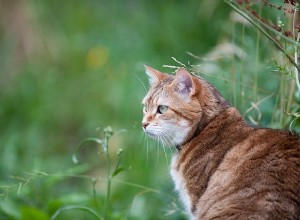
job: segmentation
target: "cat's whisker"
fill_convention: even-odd
[[[174,146],[173,140],[172,140],[170,136],[167,132],[163,132],[163,135],[166,140],[168,144],[168,148],[172,148],[170,147]]]
[[[169,161],[167,153],[165,148],[172,148],[170,147],[174,144],[173,143],[170,137],[168,136],[170,136],[167,132],[163,131],[160,127],[154,127],[150,130],[153,132],[157,133],[158,135],[156,136],[157,142],[159,145],[163,145],[163,148],[164,154],[167,164],[169,164]]]
[[[172,141],[169,134],[167,134],[169,133],[160,128],[156,128],[158,129],[154,129],[159,133],[158,137],[159,136],[163,138],[160,138],[161,142],[168,147],[172,145]]]
[[[170,145],[169,141],[170,142],[167,137],[165,133],[162,129],[157,127],[158,128],[152,129],[155,131],[161,134],[157,136],[159,142],[158,143],[163,145],[164,156],[165,156],[167,164],[169,164],[169,161],[166,150],[165,148],[169,146]]]
[[[152,130],[151,131],[158,134],[156,138],[159,141],[164,145],[165,145],[165,147],[169,148],[170,152],[173,153],[173,148],[177,145],[173,139],[175,138],[169,133],[175,134],[176,130],[170,127],[165,128],[165,130],[163,130],[159,127],[154,127],[150,129]],[[162,138],[160,137],[161,135],[162,137]]]
[[[139,81],[142,85],[145,91],[146,94],[148,91],[145,85],[141,79],[140,79],[138,75],[134,74],[134,75]]]
[[[147,148],[148,139],[145,134],[146,133],[141,133],[139,140],[139,142],[142,142],[143,144],[143,147],[141,153],[140,151],[140,156],[141,158],[144,157],[143,154],[145,152],[145,148]],[[145,146],[144,144],[145,142],[146,144]]]
[[[147,143],[146,147],[146,151],[147,157],[146,156],[147,166],[149,162],[149,139],[147,139],[147,141],[146,145]]]
[[[179,139],[182,139],[184,142],[185,135],[184,133],[177,131],[179,130],[174,129],[169,126],[166,126],[165,130],[168,135],[170,140],[172,141],[172,145],[175,146],[179,144],[175,142],[177,141],[175,141],[174,136],[177,136],[177,138],[180,137]]]
[[[171,143],[169,148],[171,153],[172,154],[173,154],[173,150],[176,145],[176,143],[174,143],[173,139],[172,141],[173,136],[172,138],[171,135],[169,133],[165,132],[166,137],[169,141]]]
[[[157,155],[155,168],[157,169],[158,165],[158,163],[160,155],[160,142],[161,141],[157,140],[156,140],[155,144],[156,142]]]
[[[167,164],[169,164],[169,161],[167,156],[166,149],[164,148],[168,147],[168,140],[164,133],[165,132],[162,132],[162,136],[161,136],[165,141],[167,146],[163,146],[164,153],[166,160]]]

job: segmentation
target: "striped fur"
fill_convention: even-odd
[[[173,157],[171,165],[171,175],[175,183],[175,187],[191,219],[197,220],[220,219],[300,219],[300,146],[299,137],[280,130],[254,128],[248,125],[238,111],[227,103],[217,90],[204,80],[191,75],[183,68],[178,69],[175,76],[162,73],[150,67],[145,67],[150,80],[150,89],[143,101],[144,107],[143,127],[146,134],[162,141],[165,145],[174,146],[180,146],[179,150]],[[162,114],[157,110],[160,105],[168,106],[168,110]]]

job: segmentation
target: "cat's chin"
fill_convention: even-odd
[[[148,136],[153,139],[158,139],[157,133],[156,135],[155,133],[145,129],[143,129],[144,133]]]
[[[180,145],[180,144],[173,142],[175,141],[168,140],[170,141],[166,140],[166,138],[165,137],[150,133],[145,132],[146,135],[152,139],[161,143],[163,147],[174,147]]]
[[[159,139],[158,136],[149,132],[145,132],[145,134],[151,138],[156,140]]]
[[[164,145],[165,143],[161,140],[163,140],[163,137],[161,137],[155,134],[151,133],[148,133],[147,131],[146,135],[150,138],[154,140],[159,142]]]

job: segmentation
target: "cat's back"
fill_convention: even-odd
[[[226,145],[226,141],[231,145],[218,165],[208,180],[206,189],[205,190],[197,203],[197,215],[199,219],[300,219],[300,142],[298,136],[285,131],[269,129],[257,129],[237,126],[230,132],[234,135],[227,135],[227,139],[222,138],[222,142]],[[233,136],[240,136],[244,138],[231,140]]]

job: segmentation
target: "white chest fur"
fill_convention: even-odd
[[[171,162],[171,167],[170,172],[173,180],[175,184],[175,189],[178,193],[181,200],[184,205],[185,208],[188,212],[190,216],[190,219],[194,219],[193,218],[191,211],[191,200],[187,192],[186,183],[182,175],[181,171],[176,169],[177,165],[177,155],[174,155]]]

